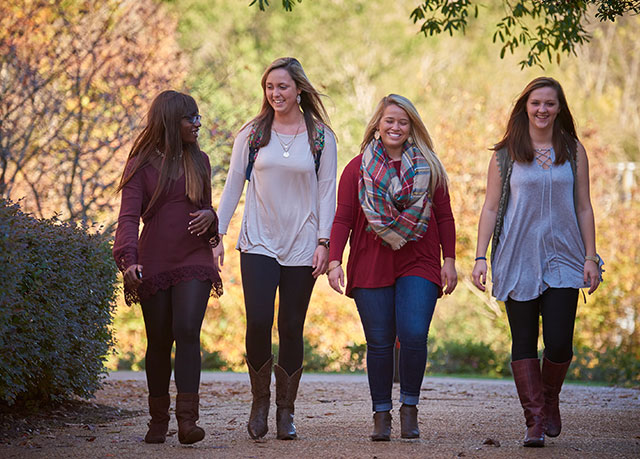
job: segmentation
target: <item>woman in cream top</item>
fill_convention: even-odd
[[[253,399],[247,432],[255,439],[266,436],[270,396],[271,371],[273,362],[271,336],[274,317],[276,289],[279,293],[278,332],[279,336],[278,361],[274,368],[276,379],[277,439],[296,439],[296,429],[293,423],[294,404],[302,371],[304,322],[315,279],[327,270],[329,238],[335,209],[335,190],[337,159],[335,138],[328,125],[328,119],[319,94],[311,84],[298,61],[293,58],[279,58],[267,68],[262,77],[263,99],[261,112],[240,131],[235,141],[228,176],[219,207],[219,232],[225,234],[242,193],[245,179],[249,180],[240,236],[236,247],[240,251],[241,271],[246,313],[246,358],[250,376]],[[214,250],[214,262],[219,269],[224,261],[224,246],[220,244]]]

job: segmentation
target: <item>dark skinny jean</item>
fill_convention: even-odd
[[[394,365],[394,347],[397,335],[400,344],[400,402],[409,405],[418,405],[420,390],[426,367],[427,357],[427,342],[429,327],[435,308],[440,288],[435,284],[419,276],[405,276],[397,279],[393,286],[378,288],[353,288],[353,294],[362,322],[367,343],[367,371],[373,407],[373,411],[389,411],[392,407],[392,392]]]

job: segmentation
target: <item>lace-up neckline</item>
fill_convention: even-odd
[[[546,170],[550,169],[552,164],[551,148],[540,148],[534,150],[536,155],[535,158],[537,164]]]

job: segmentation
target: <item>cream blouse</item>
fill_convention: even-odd
[[[314,252],[319,238],[329,238],[335,212],[337,159],[336,141],[332,132],[325,128],[325,143],[317,175],[306,131],[300,133],[296,136],[279,134],[285,145],[293,141],[287,158],[274,130],[272,133],[270,143],[259,150],[247,188],[242,226],[236,248],[242,252],[264,255],[275,258],[282,266],[311,266]],[[248,138],[251,129],[249,125],[240,131],[234,142],[229,170],[218,210],[220,234],[226,234],[232,216],[243,192],[249,153]]]

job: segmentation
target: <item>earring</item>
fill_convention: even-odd
[[[299,93],[296,98],[296,99],[298,106],[301,102],[301,97]]]
[[[413,144],[414,142],[413,138],[411,137],[413,136],[409,136],[407,139],[407,141],[409,144]]]
[[[374,138],[377,140],[381,139],[380,138],[380,134],[378,130],[377,129],[374,133]]]

